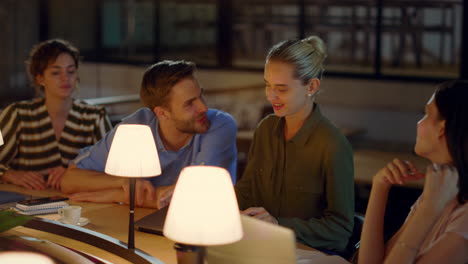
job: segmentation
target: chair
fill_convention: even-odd
[[[364,222],[364,216],[355,213],[354,218],[354,225],[352,234],[349,240],[344,253],[343,252],[343,257],[353,263],[353,260],[356,258],[358,249],[359,249],[360,243],[360,238],[362,229]]]

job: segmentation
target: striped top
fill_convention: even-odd
[[[56,138],[51,119],[48,113],[45,103],[45,98],[36,98],[28,101],[15,102],[6,107],[0,114],[0,129],[3,135],[4,145],[0,147],[0,178],[8,168],[18,170],[35,171],[39,171],[45,175],[48,174],[47,170],[58,166],[68,167],[69,162],[74,159],[80,149],[86,146],[94,144],[102,138],[111,128],[110,120],[104,108],[100,106],[89,105],[82,101],[75,99],[69,113],[59,140]]]

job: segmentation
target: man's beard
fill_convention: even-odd
[[[174,119],[174,124],[177,130],[184,133],[195,134],[203,133],[207,132],[210,126],[210,121],[206,118],[206,121],[203,123],[199,123],[195,120],[198,120],[202,117],[200,116],[195,119],[183,120],[178,119]],[[207,117],[205,113],[204,117]]]

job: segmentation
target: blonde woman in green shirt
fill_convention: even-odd
[[[354,204],[353,159],[352,148],[342,133],[326,118],[321,113],[315,99],[320,90],[321,78],[323,71],[323,63],[327,55],[322,40],[314,35],[302,40],[287,40],[279,43],[271,48],[267,56],[264,73],[267,99],[273,107],[274,115],[269,115],[258,124],[249,153],[248,163],[243,175],[235,187],[240,208],[244,214],[266,221],[288,227],[294,230],[298,241],[315,248],[337,252],[343,252],[353,229]]]

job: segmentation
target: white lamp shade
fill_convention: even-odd
[[[4,143],[1,131],[0,129],[0,146],[4,144]]]
[[[143,125],[125,124],[118,126],[111,145],[105,168],[105,172],[110,175],[126,177],[151,177],[161,175],[161,169],[157,150],[152,132],[148,125]]]
[[[38,253],[23,251],[7,251],[3,252],[0,252],[0,263],[5,264],[31,263],[40,264],[54,264],[54,261],[48,257],[44,255]]]
[[[166,237],[180,243],[194,245],[221,245],[235,242],[241,239],[243,235],[239,210],[232,182],[228,171],[223,168],[208,166],[191,166],[183,169],[178,179],[166,218],[163,232]]]

